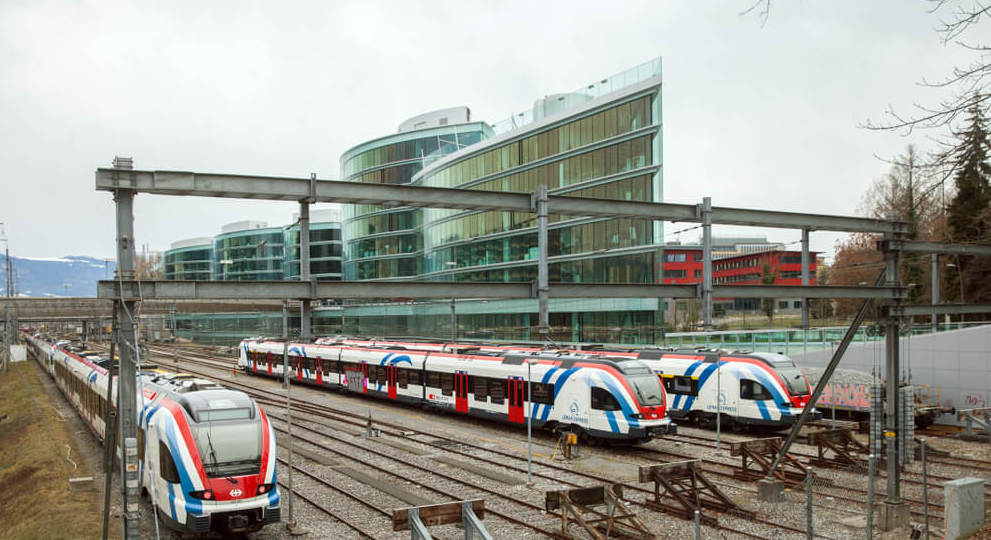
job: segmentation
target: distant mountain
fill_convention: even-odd
[[[68,256],[56,258],[12,257],[11,262],[14,275],[14,291],[17,296],[46,297],[64,296],[79,297],[95,297],[97,292],[96,281],[113,278],[115,270],[115,262],[86,256]],[[6,295],[6,264],[2,253],[0,253],[0,295]]]

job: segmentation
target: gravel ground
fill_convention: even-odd
[[[403,443],[426,451],[425,456],[407,452],[376,440],[337,434],[358,447],[300,430],[300,436],[320,442],[340,453],[336,454],[297,442],[313,451],[323,452],[364,472],[390,481],[424,497],[435,501],[485,498],[486,508],[521,518],[556,531],[560,519],[481,491],[481,487],[543,507],[544,491],[569,487],[536,475],[533,487],[523,484],[510,486],[431,459],[431,455],[445,452],[415,442],[432,440],[430,436],[411,436]],[[435,439],[444,436],[526,458],[526,431],[468,418],[336,393],[293,387],[293,396],[365,416],[370,412],[374,421],[386,421],[433,434]],[[818,467],[815,472],[834,486],[817,486],[814,495],[814,529],[817,535],[835,539],[864,537],[866,505],[837,500],[833,494],[864,498],[848,488],[866,489],[866,475]],[[806,521],[805,491],[789,491],[783,504],[757,502],[755,485],[717,476],[710,476],[732,500],[763,518],[804,530]],[[383,538],[408,538],[409,532],[393,533],[387,518],[299,474],[293,475],[297,489]],[[577,472],[589,472],[629,483],[637,466],[650,460],[627,449],[582,447],[581,457],[566,464]],[[335,486],[358,495],[384,510],[409,505],[339,473],[333,468],[297,456],[296,466],[333,481]],[[302,538],[353,538],[356,533],[297,498],[295,509],[298,522],[310,532]],[[660,538],[693,538],[695,526],[690,522],[633,505],[629,508]],[[544,434],[534,432],[534,473],[584,485],[596,484],[593,480],[548,469],[540,464],[550,463],[556,441]],[[645,447],[737,465],[740,458],[730,458],[727,446],[718,454],[714,449],[690,442],[661,440],[648,443]],[[930,446],[960,456],[991,461],[990,445],[943,438],[930,438]],[[734,516],[718,515],[719,523],[768,538],[804,538],[804,533],[787,532]],[[507,474],[522,475],[512,468],[525,467],[525,461],[497,455],[465,445],[453,446],[470,454],[505,463],[505,468],[458,455],[452,457]],[[489,513],[484,522],[495,538],[539,538],[541,534],[524,530]],[[990,473],[931,461],[929,473],[954,478],[973,476],[988,479]],[[930,482],[929,497],[933,514],[942,514],[942,491],[935,480]],[[430,531],[440,538],[462,538],[464,532],[453,526],[432,527]],[[251,537],[261,539],[290,537],[283,527],[270,527]],[[335,428],[315,424],[295,413],[293,422],[332,434]],[[272,379],[250,378],[253,386],[279,391],[281,385]],[[703,538],[734,538],[740,536],[703,526]],[[903,482],[902,496],[921,500],[921,487]],[[714,439],[714,432],[681,426],[681,432]],[[769,434],[722,434],[725,441],[764,437]],[[908,528],[878,535],[882,538],[908,538]],[[362,428],[329,422],[341,430],[356,432]],[[281,412],[272,408],[273,425],[281,426]],[[812,454],[815,449],[797,443],[793,450]],[[933,534],[941,534],[941,521],[932,517]],[[371,469],[362,462],[385,467],[392,475]],[[627,491],[627,497],[635,501],[643,500],[643,494]],[[922,471],[918,463],[907,466],[907,473]],[[886,481],[878,479],[875,491],[883,493]],[[441,493],[411,484],[415,480]],[[285,467],[280,468],[280,479],[286,481]],[[280,453],[285,456],[286,444],[280,445]],[[217,378],[227,377],[228,372],[218,372]],[[913,522],[921,522],[922,516],[913,516]],[[444,479],[431,471],[453,477]],[[415,464],[427,470],[416,469],[407,464]]]

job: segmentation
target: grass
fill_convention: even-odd
[[[0,484],[4,487],[3,510],[0,514],[0,529],[6,539],[23,539],[100,538],[102,531],[102,485],[96,475],[86,464],[74,442],[71,421],[62,419],[51,405],[51,401],[64,399],[59,395],[49,394],[39,379],[46,376],[33,361],[13,363],[7,374],[0,372],[0,417],[8,415],[0,424]],[[95,476],[93,487],[88,490],[69,490],[69,477]],[[111,537],[119,537],[119,520],[111,520]],[[66,460],[67,444],[72,449],[71,458],[79,465],[77,470]]]

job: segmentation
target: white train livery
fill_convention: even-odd
[[[675,428],[666,414],[664,389],[647,366],[636,359],[599,356],[468,352],[458,353],[438,351],[325,344],[289,343],[288,348],[289,377],[298,383],[341,389],[386,399],[448,409],[460,413],[521,425],[525,424],[528,409],[534,426],[554,431],[571,430],[589,438],[617,441],[642,442],[667,433],[673,433]],[[249,374],[282,377],[284,343],[270,340],[245,340],[240,345],[239,367]],[[527,380],[533,405],[527,401]]]
[[[201,533],[212,531],[228,534],[257,531],[267,524],[280,521],[280,500],[276,471],[276,442],[273,430],[263,410],[245,393],[225,388],[210,380],[152,369],[140,371],[137,378],[141,394],[137,409],[140,413],[138,445],[141,488],[148,493],[159,516],[167,526],[180,532]],[[98,359],[68,351],[37,336],[27,336],[35,358],[54,379],[57,385],[94,433],[102,440],[106,432],[108,372]],[[109,406],[117,407],[115,395]]]

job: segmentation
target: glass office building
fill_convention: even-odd
[[[336,208],[311,212],[310,219],[310,276],[319,280],[340,280],[342,268],[342,247],[340,213]],[[300,271],[300,225],[296,223],[285,229],[285,258],[285,277],[290,280],[299,279]]]
[[[215,262],[214,271],[214,280],[282,280],[284,276],[284,231],[282,227],[268,227],[267,223],[258,221],[241,221],[224,226],[221,233],[213,238]]]
[[[426,164],[411,178],[414,185],[532,193],[543,183],[552,195],[657,202],[662,200],[661,62],[659,58],[566,94],[551,95],[537,101],[531,109],[495,124],[482,140]],[[425,208],[403,223],[394,223],[414,242],[410,254],[422,250],[400,274],[390,273],[391,268],[369,268],[344,275],[349,280],[419,274],[419,279],[442,281],[535,281],[537,264],[536,215],[510,212]],[[661,222],[572,216],[551,216],[549,230],[549,280],[580,283],[660,283],[662,229]],[[550,300],[552,339],[566,341],[610,341],[649,343],[658,340],[663,323],[663,302],[657,298],[636,299]],[[344,332],[451,336],[448,304],[348,306],[343,316]],[[457,302],[457,336],[530,340],[537,321],[536,299]],[[395,245],[392,223],[361,221],[366,214],[375,218],[389,214],[388,209],[355,207],[352,221],[345,219],[346,267],[361,258],[383,256],[373,245],[360,243],[379,234]],[[352,163],[359,154],[371,150],[360,147],[341,160],[347,178],[358,180],[362,167],[391,162],[389,158]]]
[[[162,258],[164,269],[163,273],[166,280],[212,280],[213,250],[212,238],[204,238],[194,238],[173,242],[169,250],[165,251]]]
[[[423,167],[459,150],[475,144],[492,134],[492,129],[484,122],[470,122],[470,110],[466,107],[456,107],[423,114],[401,123],[398,133],[363,143],[345,152],[340,159],[342,178],[346,181],[387,184],[407,184]],[[394,278],[414,278],[422,273],[422,210],[408,207],[391,207],[371,204],[345,205],[343,215],[343,228],[346,241],[344,256],[344,279],[351,280]]]
[[[567,93],[544,96],[523,112],[493,124],[471,120],[467,106],[426,113],[401,123],[398,132],[356,145],[340,157],[341,179],[352,182],[419,185],[492,191],[532,193],[543,183],[552,195],[624,201],[662,202],[662,153],[661,60],[656,59]],[[357,280],[378,279],[499,282],[535,282],[537,269],[536,216],[531,213],[407,207],[383,204],[343,205],[340,227],[311,225],[313,276]],[[328,327],[353,335],[450,337],[539,341],[536,298],[507,300],[393,301],[349,303],[327,313]],[[576,283],[662,283],[662,222],[576,216],[549,216],[549,280]],[[569,342],[659,343],[663,334],[664,302],[657,298],[550,299],[551,340]],[[214,238],[214,273],[217,279],[291,279],[299,276],[298,225],[275,229],[247,222]]]

